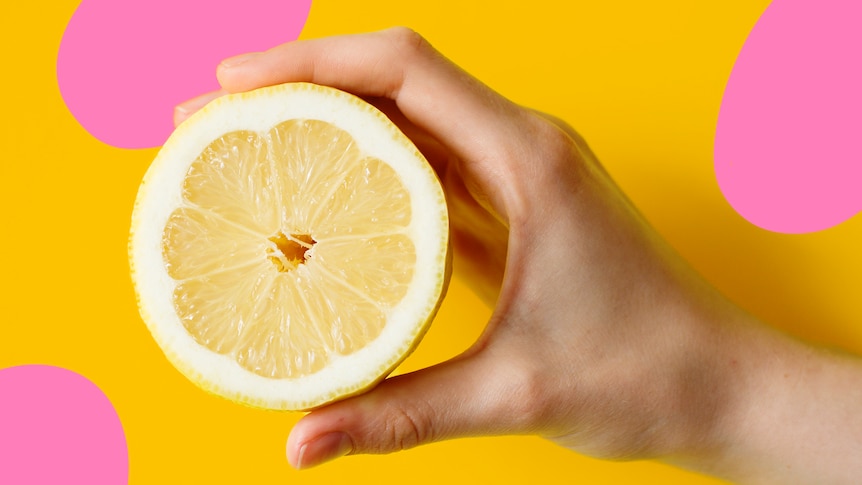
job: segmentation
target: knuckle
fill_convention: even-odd
[[[574,188],[581,186],[583,179],[589,173],[587,169],[593,162],[593,157],[587,146],[582,143],[579,135],[572,129],[549,120],[540,118],[533,124],[530,134],[534,140],[542,140],[533,154],[536,158],[533,165],[535,169],[534,175],[537,179],[533,181],[530,187],[551,187],[560,186]]]
[[[424,50],[429,44],[423,36],[411,28],[402,26],[397,26],[389,29],[386,32],[390,37],[393,44],[399,48],[409,52],[418,52]]]
[[[547,379],[543,378],[541,373],[535,366],[524,363],[514,362],[507,366],[505,370],[498,373],[497,393],[501,398],[502,407],[500,411],[505,420],[510,423],[511,431],[517,433],[534,433],[539,431],[543,428],[548,417],[547,411],[549,406]]]
[[[569,141],[579,145],[586,145],[585,139],[574,129],[570,123],[556,116],[546,113],[536,111],[534,114],[544,121],[548,128],[555,128],[558,132],[558,134],[570,139]]]
[[[526,431],[535,431],[542,426],[545,415],[546,401],[544,397],[545,390],[534,375],[529,373],[523,373],[516,378],[511,391],[514,397],[513,404],[513,415],[518,417],[517,421],[518,426]]]
[[[392,27],[382,32],[386,52],[385,59],[381,61],[381,69],[396,73],[392,78],[392,82],[384,91],[387,96],[394,99],[398,98],[401,89],[407,81],[408,73],[416,64],[433,56],[435,51],[422,35],[407,27]]]
[[[419,445],[431,441],[433,437],[431,421],[427,413],[422,412],[418,410],[399,407],[391,408],[385,415],[387,416],[384,426],[384,431],[383,435],[387,437],[389,445],[392,450],[405,450]]]
[[[546,158],[553,160],[559,160],[569,158],[578,151],[578,139],[574,136],[579,136],[570,126],[561,121],[557,122],[545,119],[539,119],[533,128],[535,138],[543,141],[543,149]]]

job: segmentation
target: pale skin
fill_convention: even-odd
[[[565,123],[510,102],[454,65],[411,29],[397,28],[375,33],[294,42],[223,61],[216,74],[223,89],[178,105],[174,118],[177,124],[215,96],[284,82],[305,81],[332,86],[362,96],[381,108],[409,135],[433,165],[443,183],[449,205],[456,271],[494,310],[482,337],[464,354],[430,368],[388,379],[370,392],[314,410],[297,422],[287,441],[287,458],[294,467],[307,468],[347,454],[388,453],[443,439],[481,435],[536,434],[580,453],[608,459],[653,459],[744,484],[852,484],[862,478],[862,359],[818,349],[775,331],[729,301],[691,269],[650,226],[604,170],[582,138]]]

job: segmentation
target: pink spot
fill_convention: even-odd
[[[843,222],[862,210],[862,53],[862,3],[858,0],[775,0],[766,10],[750,34],[736,62],[725,92],[718,122],[715,144],[715,167],[718,183],[728,201],[747,220],[765,229],[787,233],[800,233],[822,230]]]
[[[61,43],[57,63],[57,72],[60,91],[70,111],[86,130],[104,143],[123,148],[141,148],[161,145],[172,130],[172,110],[179,102],[218,88],[214,73],[217,65],[224,58],[246,52],[263,50],[297,38],[305,22],[312,0],[248,0],[242,3],[210,2],[199,0],[153,0],[143,1],[83,0],[68,24]]]
[[[95,384],[74,372],[56,367],[36,365],[0,369],[0,484],[30,484],[34,485],[86,483],[92,485],[118,485],[128,483],[128,460],[126,442],[121,423],[111,403]]]

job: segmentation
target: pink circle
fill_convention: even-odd
[[[843,222],[862,210],[862,82],[862,3],[857,0],[776,0],[766,10],[750,34],[735,64],[723,98],[715,140],[715,169],[718,182],[727,200],[747,221],[769,230],[788,233],[819,231]]]
[[[62,484],[116,485],[128,483],[128,458],[125,438],[119,418],[107,397],[89,380],[71,371],[57,367],[38,365],[28,365],[0,369],[0,474],[0,484]]]
[[[64,100],[73,115],[86,130],[104,143],[123,148],[141,148],[161,145],[173,129],[172,120],[173,107],[184,100],[218,88],[214,73],[217,65],[224,58],[246,52],[263,50],[297,38],[305,22],[312,0],[248,0],[240,4],[194,0],[149,0],[145,1],[83,0],[69,22],[60,45],[57,63],[58,84]]]

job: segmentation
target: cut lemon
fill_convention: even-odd
[[[208,391],[248,405],[273,409],[309,409],[368,389],[389,374],[415,347],[427,329],[444,295],[449,276],[448,218],[443,192],[434,171],[409,139],[377,109],[358,98],[335,89],[297,82],[218,98],[179,126],[162,148],[142,181],[131,220],[130,263],[142,318],[169,360],[188,378]]]

